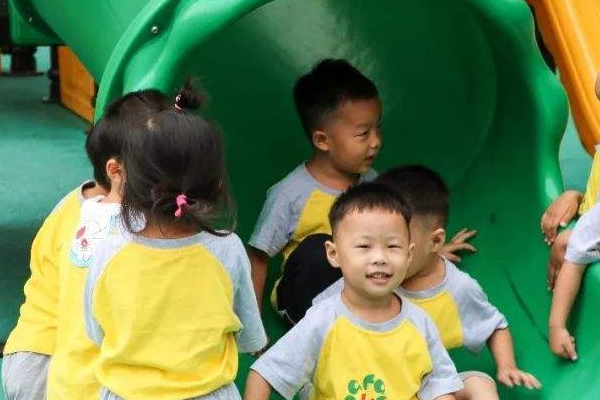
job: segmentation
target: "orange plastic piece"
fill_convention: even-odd
[[[600,143],[600,102],[596,97],[594,89],[596,76],[600,70],[600,0],[527,0],[535,9],[538,24],[545,42],[553,56],[559,71],[561,80],[566,89],[569,98],[572,114],[579,133],[581,142],[590,154],[594,154],[594,145]]]
[[[58,59],[60,82],[60,93],[61,103],[67,108],[91,123],[94,112],[93,100],[96,90],[95,82],[90,74],[77,57],[68,47],[60,46],[58,50]]]

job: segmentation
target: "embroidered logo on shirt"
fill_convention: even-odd
[[[368,374],[363,378],[361,383],[357,380],[350,380],[348,383],[348,393],[344,400],[386,400],[385,391],[385,384],[383,380],[378,378],[373,374]]]
[[[76,232],[72,244],[70,253],[73,265],[83,268],[89,267],[94,251],[95,246],[97,242],[108,237],[108,236],[113,235],[117,232],[117,216],[113,216],[104,221],[99,221],[94,219],[90,219],[82,223]]]

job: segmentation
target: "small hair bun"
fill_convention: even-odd
[[[176,109],[183,110],[194,110],[199,108],[203,105],[204,101],[204,97],[200,93],[196,91],[191,83],[189,78],[184,84],[177,94],[174,101],[174,105]]]

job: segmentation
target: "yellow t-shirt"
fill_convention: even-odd
[[[90,271],[86,286],[84,310],[88,334],[101,348],[95,368],[98,380],[108,391],[129,400],[150,400],[185,399],[204,395],[233,382],[238,369],[238,350],[248,352],[260,350],[267,344],[251,282],[249,262],[243,245],[235,234],[219,237],[204,232],[187,238],[170,240],[150,239],[128,234],[114,237],[97,247],[90,259]]]
[[[267,198],[249,241],[249,245],[266,253],[269,257],[273,257],[280,253],[283,255],[284,263],[301,242],[309,236],[320,233],[331,234],[331,229],[328,218],[328,212],[341,191],[327,187],[316,180],[308,171],[304,162],[267,191]],[[376,172],[371,168],[359,178],[361,182],[371,180],[376,177]],[[276,308],[276,289],[274,289],[271,296],[272,305]]]
[[[117,232],[115,227],[120,211],[120,205],[116,203],[102,205],[101,210],[102,219],[89,215],[89,206],[98,205],[103,195],[83,202],[80,213],[81,217],[76,228],[72,230],[66,245],[62,249],[60,257],[60,293],[58,305],[58,318],[57,345],[48,370],[47,393],[47,400],[97,400],[100,392],[100,385],[94,374],[96,361],[98,356],[98,346],[88,338],[85,328],[83,304],[85,283],[88,273],[90,253],[97,242],[104,239]]]
[[[59,257],[64,244],[69,242],[79,219],[80,209],[83,200],[82,191],[83,187],[91,183],[87,183],[68,193],[56,206],[46,219],[37,234],[32,244],[30,265],[31,275],[24,287],[25,301],[21,307],[18,322],[8,339],[4,349],[4,354],[9,354],[17,352],[32,352],[49,355],[54,354],[56,343],[58,312],[59,282]]]
[[[422,291],[410,291],[399,288],[398,293],[407,298],[415,304],[423,308],[435,323],[438,329],[445,348],[450,349],[464,346],[467,350],[476,353],[483,347],[493,332],[497,329],[503,329],[509,326],[504,316],[488,301],[487,297],[477,282],[467,274],[457,269],[455,265],[445,258],[446,273],[443,281],[438,285]]]
[[[403,299],[401,312],[392,320],[379,324],[364,322],[349,311],[339,293],[330,297],[311,308],[304,318],[250,367],[267,380],[272,387],[286,399],[290,400],[307,383],[312,382],[311,400],[383,400],[387,399],[402,400],[429,400],[461,390],[462,383],[446,351],[442,346],[435,326],[422,310]]]
[[[599,189],[600,183],[600,151],[596,145],[596,150],[593,159],[584,197],[579,209],[579,214],[581,215],[585,213],[598,202]]]

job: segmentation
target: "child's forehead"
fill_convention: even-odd
[[[351,234],[356,235],[362,232],[367,232],[382,228],[395,226],[396,228],[400,226],[408,231],[408,227],[402,214],[394,211],[380,208],[365,208],[361,209],[355,208],[348,211],[339,222],[337,232],[344,234]]]

